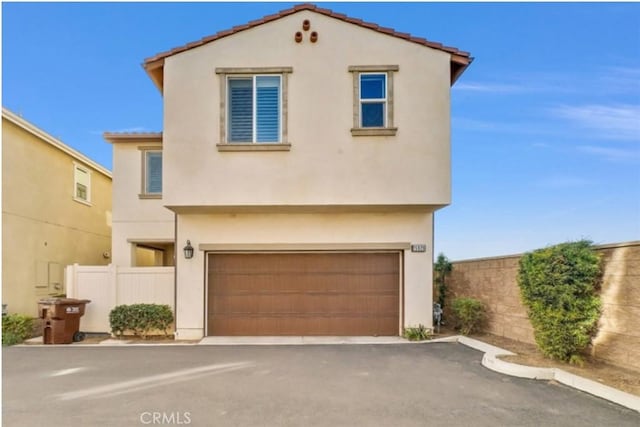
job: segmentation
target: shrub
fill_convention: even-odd
[[[430,339],[432,335],[431,329],[427,328],[423,325],[419,323],[418,327],[409,327],[404,329],[404,337],[410,341],[421,341]]]
[[[161,330],[167,336],[167,330],[174,320],[173,314],[169,305],[147,304],[135,304],[131,305],[121,305],[116,307],[111,311],[109,316],[111,331],[115,335],[120,336],[127,330],[133,331],[135,335],[146,338],[151,330]]]
[[[452,269],[452,264],[444,254],[440,252],[434,265],[435,277],[435,281],[437,289],[437,301],[439,305],[440,303],[440,308],[444,310],[447,291],[446,277],[451,273]]]
[[[10,314],[2,317],[2,345],[12,345],[20,343],[32,336],[34,320],[34,318],[29,316],[17,314]]]
[[[527,253],[520,259],[518,278],[522,301],[527,309],[534,331],[536,343],[544,355],[550,358],[575,363],[580,363],[579,353],[587,347],[596,331],[596,327],[600,312],[600,300],[596,293],[601,277],[601,265],[599,255],[592,249],[590,241],[583,241],[565,243]]]
[[[463,335],[467,335],[476,330],[480,325],[485,315],[485,309],[483,303],[477,299],[466,297],[453,299],[452,307],[456,322],[456,327]]]

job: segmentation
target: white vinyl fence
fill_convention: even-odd
[[[80,320],[80,329],[85,332],[110,332],[109,315],[110,311],[117,305],[142,303],[168,304],[175,313],[174,301],[174,267],[118,267],[113,265],[105,266],[82,266],[75,264],[66,267],[65,276],[67,297],[92,300],[87,304],[84,316]]]

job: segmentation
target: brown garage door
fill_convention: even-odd
[[[400,253],[264,253],[242,254],[208,254],[208,335],[337,335],[341,336],[374,335],[399,335]]]

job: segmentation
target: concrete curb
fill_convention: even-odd
[[[612,402],[636,411],[640,413],[640,397],[634,395],[579,376],[557,368],[547,368],[526,366],[501,360],[496,356],[505,355],[513,355],[514,353],[465,336],[450,337],[450,341],[455,341],[467,346],[485,353],[482,359],[482,365],[493,371],[504,374],[522,378],[545,380],[553,380],[579,390]]]

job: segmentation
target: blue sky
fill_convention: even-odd
[[[476,59],[452,90],[453,205],[436,212],[435,251],[457,259],[517,253],[564,241],[587,238],[599,244],[640,239],[640,3],[516,3],[321,3],[322,7],[471,52]],[[292,3],[2,3],[2,104],[107,167],[112,168],[111,146],[102,140],[102,131],[158,131],[162,129],[162,97],[140,65],[145,58],[214,33],[290,7]]]

